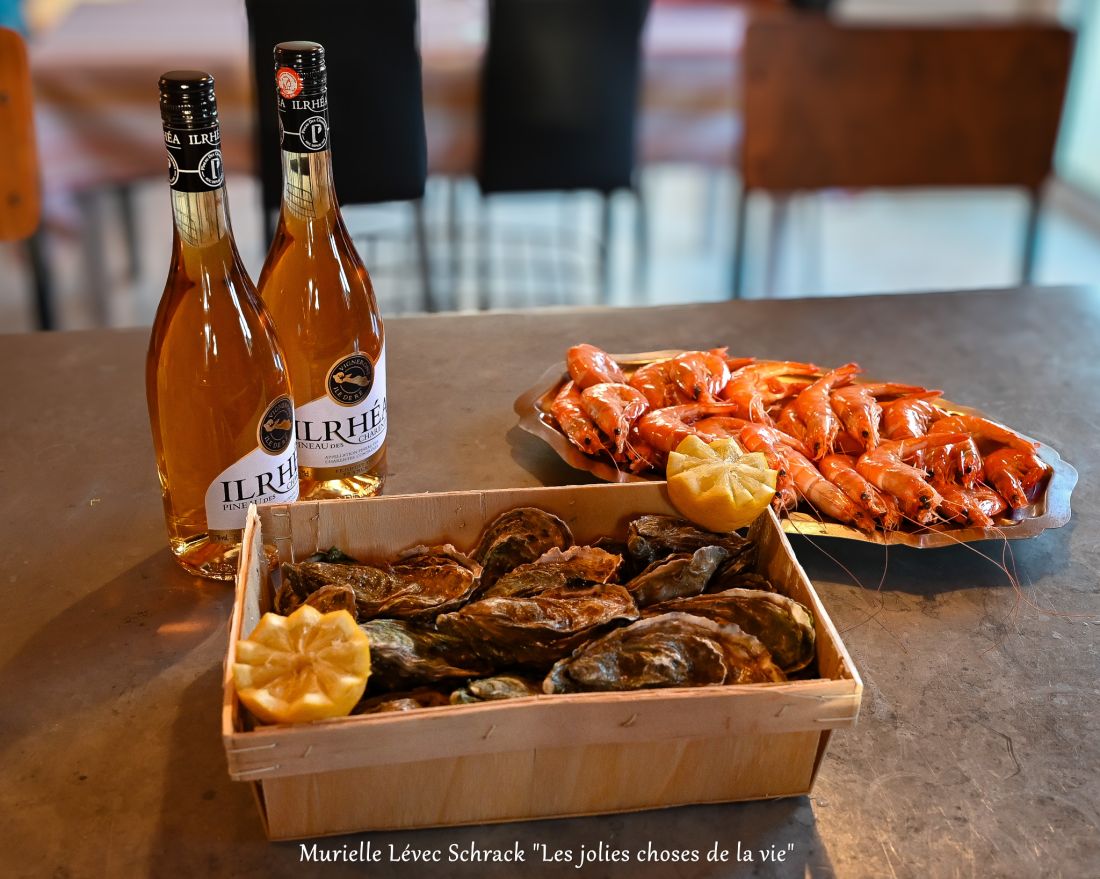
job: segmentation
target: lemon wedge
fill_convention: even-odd
[[[765,457],[759,452],[744,454],[732,439],[720,439],[708,444],[694,435],[685,438],[669,456],[666,469],[669,498],[680,513],[698,525],[714,532],[729,532],[748,525],[765,511],[775,493],[778,472],[768,467]]]
[[[302,605],[288,617],[266,612],[248,638],[238,642],[233,674],[238,697],[255,717],[265,723],[296,723],[348,715],[363,694],[370,671],[369,639],[348,611],[342,610],[323,614],[312,606]]]

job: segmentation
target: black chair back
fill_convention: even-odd
[[[650,0],[489,0],[489,35],[482,80],[481,153],[477,178],[483,192],[592,189],[605,193],[632,186],[635,163],[635,139],[640,76],[641,35]]]
[[[423,109],[421,68],[417,37],[417,0],[307,0],[246,0],[253,74],[257,106],[257,147],[265,211],[279,207],[282,184],[272,50],[277,42],[308,39],[322,44],[326,49],[335,183],[339,200],[346,205],[418,199],[423,196],[427,173],[427,153]]]

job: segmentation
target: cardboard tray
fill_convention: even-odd
[[[863,686],[845,647],[771,511],[751,527],[759,548],[757,570],[812,611],[816,622],[818,679],[769,684],[540,696],[503,701],[351,717],[300,725],[259,726],[239,706],[231,676],[238,640],[248,634],[271,604],[267,543],[282,560],[293,560],[334,545],[363,558],[386,558],[414,544],[450,542],[462,549],[472,548],[483,526],[502,512],[520,506],[536,506],[563,517],[580,543],[603,534],[624,535],[628,519],[642,513],[674,514],[661,484],[648,483],[395,496],[358,501],[327,501],[253,507],[247,521],[225,664],[222,729],[231,778],[252,783],[268,836],[277,840],[359,831],[456,825],[643,810],[684,804],[784,797],[810,792],[832,730],[856,723]]]

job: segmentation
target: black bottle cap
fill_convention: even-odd
[[[213,76],[206,72],[195,70],[173,70],[162,75],[159,81],[161,114],[163,123],[167,127],[192,130],[209,128],[218,124],[218,119]]]
[[[321,44],[310,41],[289,41],[278,43],[274,49],[274,58],[276,70],[287,66],[299,74],[304,81],[303,85],[316,83],[323,86],[326,72],[325,51]]]

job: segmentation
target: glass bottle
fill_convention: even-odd
[[[295,404],[302,499],[370,496],[382,491],[387,423],[385,338],[372,283],[344,224],[334,189],[329,138],[326,68],[323,46],[312,42],[284,42],[275,46],[275,81],[281,133],[281,151],[284,183],[281,208],[273,241],[257,286],[284,343]]]
[[[293,406],[285,363],[272,323],[240,259],[231,231],[224,182],[213,77],[200,71],[167,72],[159,81],[161,110],[168,160],[174,226],[172,260],[152,331],[146,367],[147,398],[171,548],[178,562],[189,572],[214,579],[234,578],[246,513],[250,503],[287,502],[297,499],[298,488]]]

